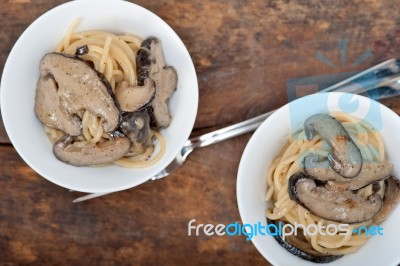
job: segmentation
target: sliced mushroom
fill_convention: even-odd
[[[154,99],[151,104],[152,108],[151,116],[152,127],[156,129],[168,127],[170,123],[171,119],[168,107],[168,102],[171,95],[176,89],[178,79],[176,71],[173,67],[164,65],[165,63],[162,51],[160,40],[154,37],[150,37],[142,42],[141,47],[137,54],[137,64],[139,80],[139,84],[142,84],[147,77],[151,78],[156,83],[156,94]]]
[[[151,144],[152,146],[151,137],[152,136],[149,122],[150,124],[150,117],[147,110],[137,111],[138,112],[127,113],[123,115],[121,125],[120,127],[123,133],[131,140],[132,144],[132,150],[139,154],[143,153]]]
[[[79,47],[76,49],[75,55],[77,56],[81,56],[87,54],[89,51],[88,45],[84,45]]]
[[[128,82],[124,81],[116,88],[115,95],[120,107],[122,111],[127,112],[134,112],[144,108],[154,99],[156,91],[154,81],[149,78],[145,78],[143,86],[129,86]]]
[[[381,183],[383,182],[377,181],[375,182],[374,182],[370,185],[372,185],[372,190],[375,194],[375,192],[379,192],[382,188],[382,187]]]
[[[363,162],[362,167],[360,173],[351,179],[345,178],[333,171],[329,164],[327,160],[320,161],[320,156],[312,154],[305,157],[303,163],[306,174],[310,176],[314,179],[321,181],[333,181],[338,182],[344,185],[347,189],[352,190],[356,190],[364,187],[376,181],[379,181],[388,178],[392,174],[394,169],[393,164],[387,161],[379,162]]]
[[[362,165],[362,158],[360,150],[353,141],[341,123],[334,118],[326,114],[318,114],[310,117],[305,121],[304,126],[305,133],[308,139],[312,139],[317,132],[332,148],[332,152],[328,156],[328,160],[332,169],[340,175],[346,178],[352,178],[360,173]]]
[[[138,78],[138,83],[139,85],[143,85],[145,78],[149,78],[151,65],[155,63],[155,59],[152,59],[151,43],[154,42],[158,42],[158,39],[155,37],[150,37],[146,39],[141,43],[141,49],[138,50],[137,53],[136,61]],[[151,61],[153,60],[154,62]]]
[[[314,250],[311,244],[305,238],[303,234],[299,233],[295,236],[294,235],[286,236],[284,241],[280,235],[274,235],[275,240],[284,248],[292,254],[297,256],[303,259],[316,263],[328,263],[336,260],[344,256],[342,255],[325,255],[318,252]],[[274,224],[278,226],[277,222],[267,219],[267,224]],[[281,221],[283,225],[286,223]]]
[[[351,224],[364,222],[373,219],[381,209],[383,205],[383,201],[380,195],[376,193],[372,194],[366,199],[352,192],[335,185],[331,186],[317,186],[314,180],[306,176],[302,173],[297,173],[289,178],[288,191],[290,198],[317,216],[327,220],[332,221]]]
[[[383,203],[383,207],[382,209],[377,215],[374,219],[374,223],[379,224],[383,222],[395,208],[400,201],[400,181],[392,177],[387,178],[385,181],[386,188]]]
[[[103,127],[106,132],[113,132],[119,126],[120,112],[113,98],[111,87],[104,77],[82,60],[72,57],[57,53],[51,53],[44,56],[42,60],[40,69],[41,73],[40,79],[51,80],[57,85],[58,103],[58,108],[54,109],[54,105],[44,102],[37,96],[35,105],[40,105],[40,109],[35,107],[36,114],[43,123],[46,123],[41,118],[49,114],[57,119],[60,112],[68,116],[73,116],[87,110],[93,114],[104,119]],[[46,93],[45,90],[51,88],[49,91],[55,99],[54,89],[54,85],[48,85],[50,81],[38,81],[37,93]],[[67,133],[75,132],[74,130],[64,131]],[[43,84],[48,84],[42,88]],[[55,123],[55,128],[62,129],[57,127]]]
[[[39,119],[42,122],[49,127],[54,128],[61,130],[70,135],[75,136],[81,135],[82,125],[80,119],[77,115],[68,113],[59,102],[59,100],[57,84],[53,78],[49,77],[44,77],[39,79],[37,86],[35,104],[35,113]]]
[[[73,137],[69,135],[65,135],[57,141],[53,147],[53,152],[58,159],[66,163],[76,166],[87,166],[94,165],[111,163],[121,158],[128,153],[131,145],[129,139],[123,136],[118,136],[109,140],[102,142],[98,143],[94,143],[88,142],[82,147],[77,146],[73,144]]]

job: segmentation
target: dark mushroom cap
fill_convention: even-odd
[[[154,37],[150,37],[143,41],[137,55],[137,65],[139,81],[139,84],[143,84],[146,78],[150,78],[155,81],[156,92],[155,97],[151,104],[151,126],[156,129],[168,127],[170,123],[171,119],[168,106],[168,102],[170,97],[177,87],[178,76],[176,70],[171,66],[166,66],[164,59],[160,40]]]
[[[400,201],[400,181],[395,178],[391,176],[391,177],[387,178],[385,181],[386,188],[383,203],[383,207],[382,209],[374,219],[374,223],[379,224],[383,222],[390,214],[395,208]]]
[[[60,101],[58,93],[58,89],[56,81],[52,77],[48,76],[46,77],[41,77],[38,82],[37,85],[34,110],[36,115],[39,119],[43,123],[49,127],[58,129],[70,135],[75,136],[81,135],[82,131],[82,124],[80,119],[77,115],[73,113],[69,113],[64,103]]]
[[[77,47],[75,54],[75,56],[81,56],[87,54],[89,51],[88,45],[82,45],[84,46]]]
[[[117,87],[115,91],[115,95],[120,107],[121,111],[126,112],[134,112],[142,109],[146,107],[151,103],[155,96],[156,91],[154,81],[147,77],[144,82],[143,86],[129,86],[128,82],[124,81]]]
[[[78,135],[81,131],[81,125],[76,125],[66,118],[73,117],[85,110],[86,110],[99,117],[103,118],[103,127],[106,132],[113,132],[119,126],[120,112],[113,98],[110,86],[104,77],[82,60],[72,57],[57,53],[49,53],[43,57],[40,68],[41,76],[37,88],[37,96],[35,102],[35,113],[41,121],[50,127],[59,129],[72,135]],[[47,93],[49,97],[44,97]],[[45,119],[49,117],[52,119]]]
[[[78,147],[73,145],[73,139],[70,135],[65,135],[56,142],[53,147],[53,152],[58,159],[66,163],[76,166],[87,166],[94,165],[111,163],[121,158],[128,153],[131,145],[129,139],[123,136],[119,136],[103,142],[95,143],[88,142],[82,147]]]
[[[362,157],[360,151],[340,122],[331,116],[324,114],[318,114],[310,117],[305,121],[304,126],[305,133],[308,139],[311,139],[317,133],[329,144],[332,150],[328,157],[329,162],[333,170],[345,178],[352,178],[360,173],[362,165]]]
[[[151,144],[151,138],[152,134],[150,126],[150,117],[147,110],[146,109],[136,112],[126,113],[122,116],[122,120],[120,128],[125,135],[130,139],[132,143],[132,150],[138,153],[143,153]]]
[[[348,190],[344,190],[344,188],[334,183],[328,183],[323,186],[317,186],[314,180],[301,173],[296,173],[289,178],[288,191],[290,198],[308,210],[315,215],[324,219],[335,222],[352,224],[364,222],[370,220],[376,216],[383,206],[383,201],[380,195],[375,192],[366,199]]]
[[[387,161],[379,162],[368,162],[364,161],[361,169],[360,173],[351,179],[343,177],[335,172],[330,166],[328,160],[321,160],[320,156],[312,154],[305,157],[303,162],[304,168],[305,173],[314,179],[325,182],[330,181],[337,182],[341,184],[347,189],[352,190],[356,190],[364,187],[374,182],[386,179],[392,174],[394,169],[393,164]]]

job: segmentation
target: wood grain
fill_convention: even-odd
[[[227,167],[232,163],[237,165],[249,136],[244,136],[218,145],[218,149],[226,151],[217,153],[214,147],[194,152],[187,163],[176,173],[163,180],[149,182],[131,190],[113,194],[103,198],[74,205],[71,200],[81,193],[70,193],[64,189],[54,185],[37,175],[21,160],[12,147],[0,145],[0,156],[3,164],[8,166],[0,168],[0,186],[5,193],[0,193],[0,247],[1,261],[19,264],[52,265],[109,265],[114,264],[183,265],[189,262],[193,265],[214,264],[267,264],[252,245],[241,237],[207,237],[203,235],[198,237],[187,235],[187,223],[192,219],[196,219],[197,223],[227,224],[240,220],[236,205],[236,167]],[[216,160],[207,160],[212,155]]]
[[[269,265],[250,242],[241,237],[188,237],[186,224],[193,218],[199,223],[228,223],[240,221],[236,203],[236,173],[241,154],[250,136],[246,135],[214,146],[195,151],[181,169],[167,178],[156,182],[149,182],[136,188],[80,204],[72,204],[70,200],[82,194],[69,192],[43,179],[24,163],[12,147],[0,120],[0,186],[3,191],[0,195],[0,264],[11,265],[116,265],[142,264],[149,265],[220,265]],[[188,48],[195,65],[199,83],[200,103],[193,136],[261,114],[287,103],[285,84],[287,79],[360,70],[392,57],[400,58],[400,16],[398,12],[398,1],[361,0],[332,2],[316,0],[272,1],[223,0],[219,1],[169,0],[154,1],[138,0],[136,3],[156,13],[174,29]],[[22,32],[40,15],[65,1],[25,0],[2,0],[0,4],[0,73],[12,47]],[[338,46],[340,40],[348,40],[346,60],[342,65]],[[400,97],[381,102],[400,114]],[[324,54],[336,67],[332,67],[316,59],[317,52]],[[352,66],[360,56],[369,49],[372,56],[357,65]]]

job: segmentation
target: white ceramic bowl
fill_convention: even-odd
[[[5,127],[9,137],[16,150],[28,165],[41,175],[52,182],[69,189],[85,192],[105,192],[122,190],[136,186],[148,180],[168,165],[174,158],[189,136],[195,120],[198,104],[198,83],[193,63],[185,46],[176,33],[158,16],[139,6],[128,2],[117,0],[104,0],[88,1],[80,0],[66,3],[47,12],[30,25],[17,41],[9,56],[4,69],[1,86],[1,110]],[[42,124],[36,117],[34,113],[34,102],[36,85],[39,75],[39,62],[46,53],[53,51],[66,32],[72,21],[78,17],[82,20],[76,31],[95,29],[105,30],[116,33],[130,33],[143,37],[156,36],[161,40],[166,63],[175,67],[178,74],[178,85],[177,90],[170,99],[170,108],[173,119],[170,126],[166,129],[161,131],[167,142],[167,149],[161,160],[151,167],[140,169],[127,169],[116,166],[98,167],[76,167],[65,164],[56,159],[52,152],[52,146],[44,132]]]
[[[324,93],[304,97],[290,103],[279,109],[260,126],[251,138],[245,149],[240,162],[237,181],[237,195],[238,205],[243,224],[256,224],[260,222],[265,225],[266,223],[265,213],[269,205],[264,200],[267,186],[266,181],[267,172],[273,160],[279,153],[291,134],[302,128],[305,119],[314,114],[332,111],[340,111],[350,113],[355,117],[364,119],[376,127],[383,137],[388,158],[395,166],[394,176],[400,178],[399,166],[400,162],[400,117],[385,106],[362,96],[339,93]],[[397,265],[400,261],[400,254],[398,250],[400,243],[400,231],[398,227],[400,220],[400,208],[399,205],[383,224],[383,236],[374,236],[356,253],[344,256],[328,265]],[[252,239],[253,244],[266,259],[274,265],[317,265],[291,254],[278,244],[272,236],[262,236],[258,235]]]

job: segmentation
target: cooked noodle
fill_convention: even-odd
[[[288,180],[290,176],[297,172],[303,172],[302,163],[303,159],[311,152],[323,156],[327,156],[329,152],[329,146],[318,137],[308,141],[303,130],[292,137],[287,146],[282,150],[280,155],[274,160],[267,175],[267,183],[268,189],[265,196],[265,200],[273,202],[273,209],[269,209],[266,214],[267,218],[274,220],[279,220],[293,224],[302,224],[306,226],[320,223],[325,226],[329,224],[339,225],[340,224],[317,217],[295,202],[290,199],[288,192]],[[370,125],[364,122],[360,122],[348,115],[341,113],[334,113],[333,116],[341,122],[359,148],[364,159],[372,161],[383,161],[385,154],[383,142],[378,132]],[[315,250],[325,255],[340,255],[356,252],[369,238],[364,234],[353,234],[352,230],[361,226],[368,226],[373,224],[373,220],[363,223],[349,225],[349,232],[345,235],[341,235],[337,234],[332,236],[328,235],[316,234],[314,236],[306,235],[305,237]],[[366,187],[360,190],[356,193],[366,198],[372,194],[372,185]],[[378,193],[383,197],[385,189],[384,181],[380,181],[381,188]]]
[[[137,86],[136,63],[136,54],[140,47],[142,39],[133,35],[117,35],[103,31],[86,31],[75,33],[74,31],[80,20],[75,20],[68,29],[66,35],[54,51],[75,56],[76,49],[87,44],[89,53],[79,56],[84,60],[92,63],[94,67],[98,72],[102,73],[110,84],[114,93],[116,87],[123,81],[127,81],[130,85]],[[159,144],[159,148],[155,149],[154,144],[147,148],[142,154],[138,154],[133,150],[122,158],[114,162],[114,164],[124,167],[138,168],[151,166],[160,160],[166,149],[166,142],[162,134],[156,131],[152,131],[152,141]],[[75,138],[74,146],[84,146],[87,142],[98,143],[111,138],[103,129],[102,124],[103,120],[88,111],[85,111],[79,115],[82,121],[82,135]],[[53,144],[66,133],[62,131],[45,126],[45,131],[49,137]],[[155,150],[159,151],[155,154],[153,154]]]

